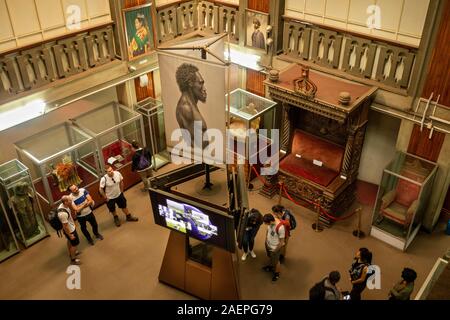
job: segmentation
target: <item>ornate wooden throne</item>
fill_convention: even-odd
[[[355,186],[368,116],[368,111],[374,94],[377,88],[348,81],[310,70],[303,66],[295,64],[279,74],[279,79],[274,81],[266,80],[264,85],[268,86],[271,98],[282,106],[282,120],[280,138],[280,168],[277,178],[284,183],[289,194],[298,200],[319,201],[322,207],[334,215],[341,215],[351,204],[355,198]],[[322,217],[322,221],[329,223],[329,219]]]

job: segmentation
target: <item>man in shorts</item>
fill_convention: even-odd
[[[106,167],[106,174],[101,178],[99,191],[102,196],[106,199],[109,212],[113,215],[115,224],[118,227],[122,226],[120,220],[116,212],[116,205],[121,209],[126,216],[126,221],[136,222],[139,218],[132,216],[127,207],[127,201],[125,197],[123,192],[124,188],[123,177],[120,172],[114,170],[111,165],[107,164]]]
[[[267,256],[269,257],[269,264],[262,269],[265,271],[273,273],[272,281],[277,281],[280,276],[280,254],[285,243],[285,237],[286,231],[284,226],[277,217],[276,219],[272,214],[264,214],[263,221],[267,228],[266,240],[265,243]]]
[[[58,208],[58,218],[61,222],[63,227],[63,232],[67,239],[67,243],[69,254],[71,260],[71,264],[79,265],[81,263],[80,259],[76,258],[78,255],[77,247],[80,243],[78,235],[76,230],[76,226],[74,221],[72,215],[75,211],[72,201],[70,197],[66,195],[61,198],[61,203]]]

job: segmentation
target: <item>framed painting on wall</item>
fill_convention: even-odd
[[[155,37],[153,25],[153,18],[151,9],[152,3],[125,9],[123,9],[124,26],[129,60],[133,60],[141,56],[149,53],[155,49]]]
[[[246,46],[262,50],[266,50],[266,30],[269,23],[269,16],[267,13],[246,9]]]

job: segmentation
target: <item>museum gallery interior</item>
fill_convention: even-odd
[[[0,299],[203,299],[208,300],[327,299],[332,291],[334,299],[385,300],[389,299],[450,300],[450,289],[450,4],[449,0],[20,0],[0,0]],[[67,281],[74,271],[79,277]]]

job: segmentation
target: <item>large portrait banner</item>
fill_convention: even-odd
[[[224,149],[226,133],[225,80],[225,72],[226,68],[223,64],[179,55],[163,51],[158,53],[161,82],[161,96],[164,107],[164,114],[167,144],[172,154],[172,162],[180,162],[181,157],[185,159],[182,163],[201,162],[218,165],[224,163]]]

